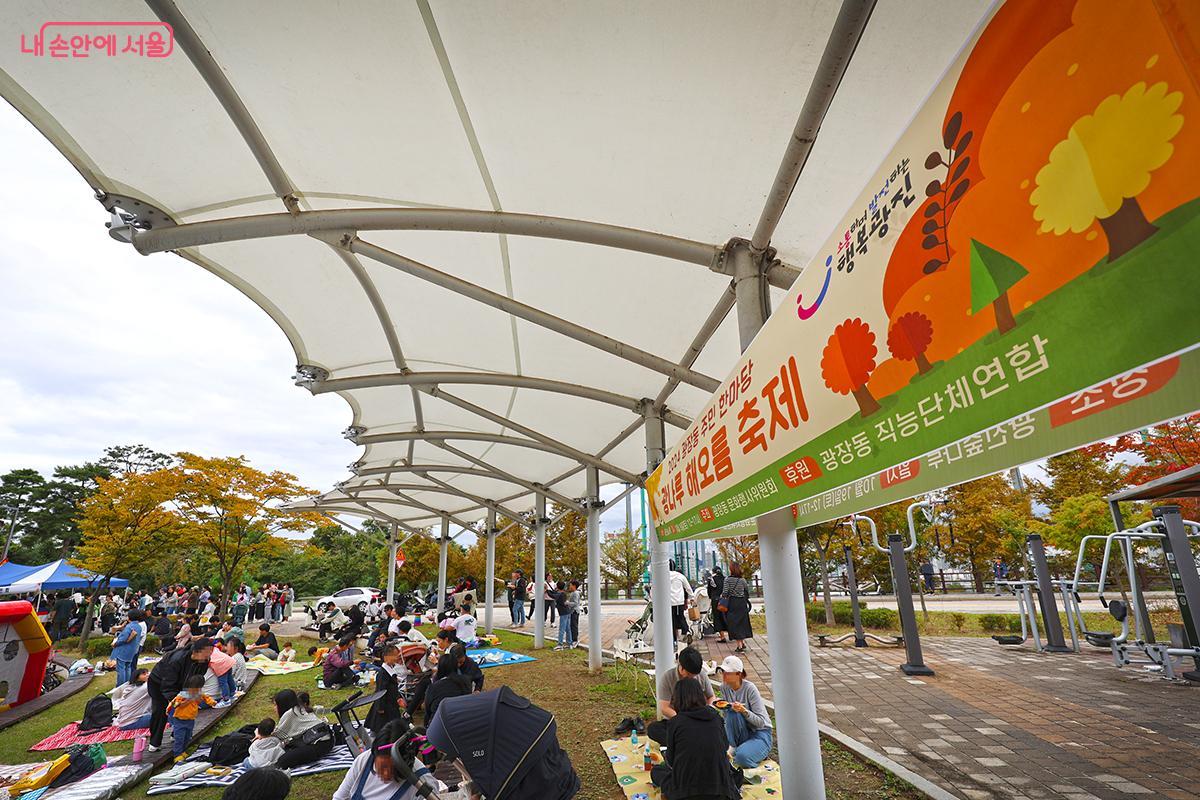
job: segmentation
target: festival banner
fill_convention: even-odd
[[[1195,410],[1200,336],[1200,91],[1200,15],[1187,4],[1011,1],[999,6],[955,60],[835,233],[803,273],[700,415],[646,483],[656,528],[662,540],[695,537],[794,503],[798,525],[813,524],[959,482]]]

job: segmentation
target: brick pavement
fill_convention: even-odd
[[[903,649],[879,646],[811,648],[819,719],[966,800],[1041,798],[1100,800],[1138,796],[1176,800],[1200,797],[1200,687],[1176,684],[1140,672],[1113,667],[1107,651],[1091,649],[1080,654],[1044,655],[1030,647],[1004,648],[987,638],[929,638],[922,640],[926,663],[936,671],[935,677],[907,678],[897,669],[904,659]],[[754,639],[744,659],[752,680],[770,698],[771,684],[765,638]],[[624,615],[605,616],[602,627],[606,644],[624,632]],[[710,637],[701,646],[707,658],[719,660],[733,651]]]

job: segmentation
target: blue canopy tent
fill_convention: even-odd
[[[94,573],[71,564],[64,558],[38,566],[22,566],[10,562],[0,565],[0,592],[14,594],[64,590],[69,589],[88,590],[95,587],[101,578]],[[119,589],[128,588],[128,580],[113,577],[108,583],[109,588]]]

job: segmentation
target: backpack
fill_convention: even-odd
[[[238,766],[248,756],[253,735],[240,730],[228,734],[216,737],[212,743],[207,760],[215,765],[228,766]]]
[[[85,706],[84,713],[77,732],[81,734],[99,731],[111,727],[113,720],[113,704],[111,698],[105,694],[99,694],[89,700]]]
[[[68,762],[66,768],[49,784],[50,788],[55,788],[76,782],[98,770],[103,765],[107,763],[107,756],[103,747],[97,743],[92,745],[71,745],[66,752]]]

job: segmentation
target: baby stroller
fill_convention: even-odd
[[[512,691],[508,686],[497,689],[473,695],[448,698],[442,702],[426,733],[429,742],[451,758],[457,758],[476,788],[490,800],[567,800],[579,793],[580,781],[566,754],[557,741],[554,716]],[[504,736],[497,736],[495,731],[504,731]]]
[[[706,592],[697,591],[695,595],[696,604],[695,609],[698,613],[694,614],[689,613],[688,628],[686,635],[687,644],[690,645],[706,636],[713,634],[716,630],[712,612],[712,601]]]
[[[410,703],[414,692],[424,673],[424,667],[422,663],[428,652],[428,647],[419,643],[399,643],[400,648],[401,660],[406,669],[406,674],[400,686],[400,692],[406,704]]]

